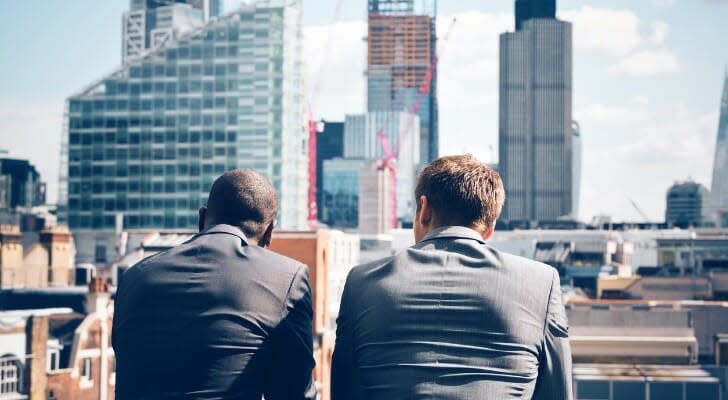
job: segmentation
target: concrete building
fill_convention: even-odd
[[[713,167],[711,194],[711,207],[713,212],[720,213],[718,219],[720,226],[728,227],[728,71],[725,77],[720,109],[720,113]]]
[[[392,191],[391,184],[392,182],[389,170],[381,167],[375,162],[362,165],[360,169],[359,224],[358,232],[363,235],[376,235],[388,233],[391,229],[395,228],[392,224],[393,215],[392,204]]]
[[[383,160],[387,157],[385,146],[379,138],[379,131],[383,132],[389,146],[396,157],[396,209],[398,223],[409,224],[413,221],[415,207],[414,200],[414,192],[416,177],[420,163],[419,125],[417,116],[403,112],[371,112],[361,115],[347,115],[345,122],[344,145],[344,159],[362,159],[370,161]]]
[[[555,0],[540,1],[520,0],[516,2],[517,19],[517,31],[504,33],[500,37],[499,132],[499,172],[505,185],[507,198],[501,218],[505,222],[524,223],[529,224],[535,221],[553,221],[574,216],[573,146],[574,132],[572,126],[572,24],[554,18]]]
[[[437,71],[431,64],[436,58],[436,1],[428,0],[368,0],[367,69],[367,112],[412,112],[417,114],[420,118],[412,124],[420,128],[409,133],[418,136],[419,153],[417,158],[426,164],[438,157],[439,151],[437,88]]]
[[[115,387],[114,353],[111,344],[113,306],[110,302],[110,294],[104,284],[97,279],[89,289],[86,314],[80,314],[66,308],[50,308],[37,310],[9,311],[0,312],[0,399],[113,400]]]
[[[60,199],[63,204],[59,211],[82,244],[89,248],[78,254],[95,254],[97,244],[107,244],[107,259],[114,253],[117,233],[125,229],[184,229],[197,227],[197,208],[205,204],[210,185],[216,177],[232,168],[252,168],[268,177],[280,195],[279,227],[295,229],[307,226],[307,137],[303,115],[301,2],[261,2],[242,6],[238,10],[172,40],[134,60],[69,99],[62,158],[67,163],[62,172]]]
[[[665,220],[668,225],[681,228],[700,227],[706,224],[710,218],[709,193],[707,189],[701,184],[689,180],[684,182],[677,182],[669,188],[666,197],[666,205]]]
[[[10,226],[2,225],[0,229],[0,289],[63,287],[73,283],[75,268],[75,249],[73,239],[68,229],[62,226],[51,227],[40,232],[39,241],[24,249],[22,234],[17,226]]]

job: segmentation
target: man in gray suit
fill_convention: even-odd
[[[468,155],[439,158],[428,165],[418,176],[416,191],[417,208],[414,224],[416,245],[389,258],[355,267],[347,278],[337,321],[337,335],[332,368],[332,396],[333,400],[396,399],[572,399],[570,350],[566,318],[557,271],[546,265],[497,251],[486,244],[505,200],[504,188],[497,172]]]
[[[265,178],[249,169],[226,172],[213,183],[206,208],[200,208],[200,233],[181,245],[146,259],[124,273],[116,295],[112,337],[116,358],[116,399],[221,399],[260,400],[264,394],[266,400],[314,399],[316,395],[312,380],[313,356],[311,293],[306,265],[264,249],[270,243],[278,202],[275,190]]]

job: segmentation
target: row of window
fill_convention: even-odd
[[[68,204],[69,210],[82,212],[87,211],[104,211],[109,212],[146,210],[147,211],[176,209],[177,210],[197,210],[200,205],[205,203],[204,199],[208,194],[199,191],[199,197],[195,196],[193,199],[183,198],[179,199],[161,198],[150,198],[108,199],[104,200],[100,199],[94,199],[90,201],[87,199],[81,200],[77,198],[70,198]]]
[[[69,145],[100,145],[139,144],[147,145],[153,143],[173,143],[178,144],[207,142],[224,143],[233,143],[237,142],[238,136],[237,132],[233,131],[226,132],[220,129],[215,131],[210,130],[196,131],[177,130],[132,132],[118,131],[96,132],[86,132],[72,131],[69,135]],[[247,130],[244,132],[245,136],[265,136],[269,131],[262,129],[257,131]]]
[[[195,213],[187,216],[161,215],[124,215],[123,220],[124,227],[130,229],[142,228],[188,229],[196,227],[198,222],[198,215]],[[115,216],[82,216],[69,214],[69,225],[71,229],[114,229],[116,225],[116,220]]]

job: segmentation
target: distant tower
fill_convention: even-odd
[[[572,216],[576,221],[579,215],[580,205],[581,176],[582,166],[582,141],[580,125],[574,120],[572,124],[573,132],[572,146],[573,144],[572,159]]]
[[[706,220],[709,194],[707,189],[701,184],[689,180],[684,182],[679,182],[670,187],[667,194],[666,203],[666,211],[665,220],[668,225],[682,228],[697,227],[701,226]]]
[[[502,220],[515,222],[551,221],[563,218],[572,218],[574,213],[573,146],[574,133],[572,127],[572,24],[555,19],[555,0],[517,0],[516,5],[516,31],[504,33],[500,36],[499,128],[499,172],[503,179],[507,195]]]
[[[217,16],[221,10],[221,0],[130,0],[130,10],[123,15],[123,29],[122,60],[126,62],[139,57],[148,50],[156,48],[166,41],[174,38],[196,27],[201,26],[212,17]]]
[[[422,83],[436,54],[436,0],[368,0],[368,56],[367,69],[368,93],[367,110],[371,112],[410,111],[413,103],[418,98],[418,89]],[[423,162],[428,162],[438,157],[438,117],[437,94],[437,73],[432,78],[429,92],[425,96],[419,111],[420,154],[419,159]]]
[[[711,196],[711,208],[720,215],[725,215],[728,210],[728,72],[725,77],[721,106],[715,153],[712,179]]]

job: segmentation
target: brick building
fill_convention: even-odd
[[[39,233],[39,240],[24,249],[23,244],[23,236],[18,226],[14,225],[0,225],[0,289],[61,287],[70,285],[73,281],[75,249],[71,234],[65,226],[55,226],[44,229]]]
[[[115,379],[113,350],[110,343],[113,310],[108,289],[100,280],[94,280],[89,289],[86,314],[79,314],[68,308],[0,312],[0,398],[4,400],[28,399],[69,400],[113,400]]]

